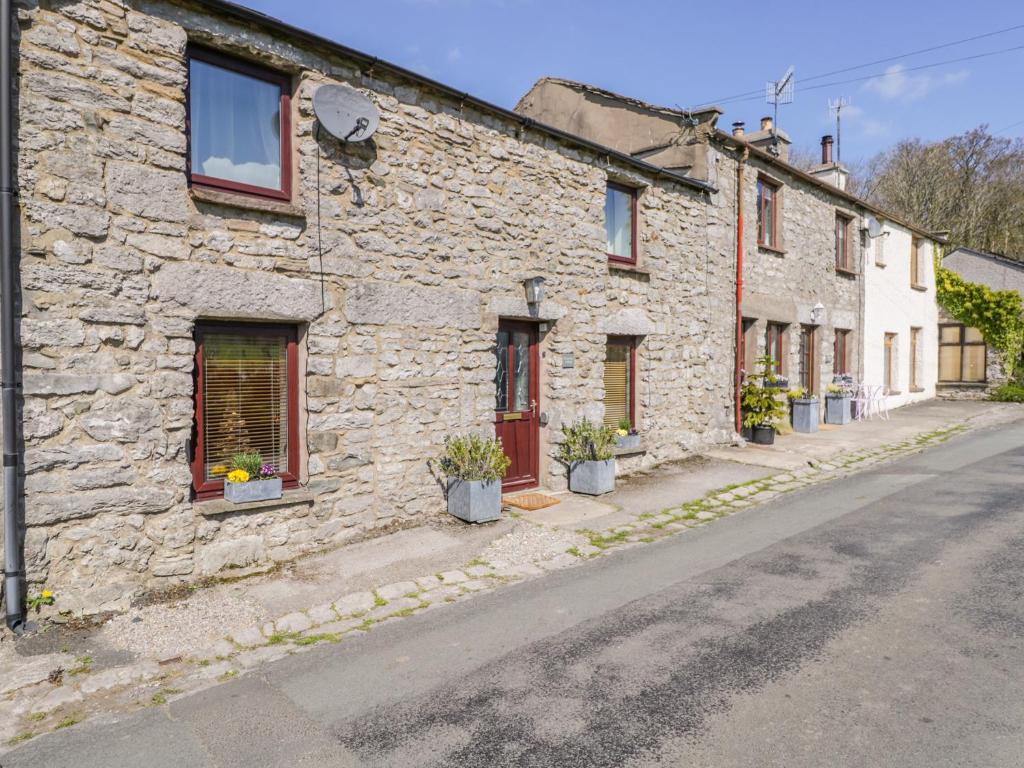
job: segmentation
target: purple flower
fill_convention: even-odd
[[[277,472],[276,466],[272,464],[268,463],[267,464],[263,464],[260,470],[260,475],[263,477],[273,477]]]

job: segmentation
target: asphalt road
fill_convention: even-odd
[[[367,635],[273,663],[263,671],[117,722],[91,722],[34,740],[0,758],[3,767],[181,766],[488,766],[900,766],[1024,766],[1024,424],[967,436],[898,463],[793,495],[694,531],[382,627]]]

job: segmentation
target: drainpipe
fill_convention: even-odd
[[[744,177],[745,165],[749,155],[749,151],[745,146],[737,162],[737,194],[736,277],[736,335],[734,393],[735,429],[738,434],[742,429],[741,402],[742,375],[741,368],[741,362],[744,339],[743,330],[742,300],[743,296],[743,249],[744,227]]]
[[[11,62],[12,8],[11,0],[0,0],[0,314],[0,418],[2,422],[4,549],[4,588],[7,627],[19,634],[22,630],[25,618],[23,606],[23,585],[24,570],[17,518],[18,504],[18,477],[20,458],[17,441],[16,406],[15,310],[14,306],[15,292],[13,221],[14,196],[12,165],[12,66]]]

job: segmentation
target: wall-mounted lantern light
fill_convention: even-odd
[[[539,305],[544,300],[544,288],[545,278],[537,276],[525,279],[523,282],[526,294],[526,301],[528,305],[533,306]]]
[[[811,319],[813,324],[820,324],[820,323],[825,311],[825,306],[819,302],[811,309]]]

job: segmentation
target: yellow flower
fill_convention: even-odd
[[[227,474],[228,481],[235,483],[243,483],[248,482],[250,478],[249,473],[244,470],[236,469]]]
[[[54,593],[52,591],[48,590],[43,590],[41,594],[42,598],[47,599],[47,600],[53,597]]]
[[[622,437],[628,436],[628,431],[624,429],[617,429],[617,434]]]
[[[213,476],[219,476],[227,473],[229,468],[225,465],[215,465],[210,470],[210,474]]]

